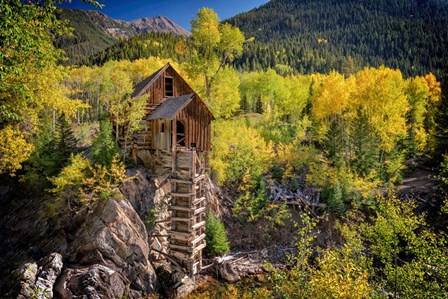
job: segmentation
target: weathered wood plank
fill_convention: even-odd
[[[205,239],[206,235],[204,234],[202,234],[196,238],[191,242],[192,244],[192,246],[194,246],[201,241]]]
[[[206,209],[206,208],[205,206],[204,206],[200,208],[195,210],[194,213],[194,215],[199,215],[197,214],[204,213]]]

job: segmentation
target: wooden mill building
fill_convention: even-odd
[[[156,172],[168,172],[171,188],[168,200],[168,206],[170,211],[169,226],[169,254],[192,275],[198,272],[202,266],[202,250],[205,246],[205,219],[206,211],[205,188],[204,184],[207,155],[211,148],[211,121],[215,118],[201,99],[170,64],[166,65],[137,85],[131,97],[145,97],[147,104],[145,108],[146,113],[142,122],[144,128],[134,135],[134,151],[149,151],[156,165]]]
[[[135,141],[138,149],[166,150],[175,151],[178,149],[185,149],[194,148],[200,152],[206,152],[210,150],[211,146],[211,122],[214,118],[205,104],[201,99],[169,63],[138,84],[131,96],[134,97],[147,97],[146,115],[143,120],[145,128],[138,133]]]

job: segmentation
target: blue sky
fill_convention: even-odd
[[[160,15],[165,16],[184,28],[190,31],[190,20],[195,17],[198,10],[203,7],[210,7],[218,14],[221,20],[231,17],[241,12],[247,11],[268,2],[268,0],[99,0],[99,2],[105,5],[100,11],[115,19],[120,19],[128,21],[144,17],[152,17]],[[61,5],[69,8],[94,9],[92,6],[84,4],[79,0],[72,0],[72,2]]]

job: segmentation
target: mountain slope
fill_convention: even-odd
[[[359,68],[367,65],[376,66],[383,64],[390,67],[399,68],[409,75],[422,74],[431,71],[440,73],[447,63],[448,43],[448,2],[443,0],[276,0],[272,0],[266,4],[254,10],[236,16],[226,21],[239,27],[249,37],[255,37],[256,42],[247,45],[243,56],[236,64],[243,69],[259,69],[286,65],[301,72],[328,71],[333,68],[344,72],[349,68]]]
[[[69,9],[61,9],[59,16],[60,18],[68,21],[68,25],[74,29],[72,37],[60,39],[57,43],[58,47],[64,49],[68,58],[67,64],[79,64],[87,57],[93,56],[117,43],[120,39],[126,39],[139,34],[153,32],[171,33],[181,36],[189,36],[190,33],[167,18],[162,16],[151,18],[142,18],[129,22],[113,19],[101,12],[89,10]]]
[[[66,53],[69,59],[66,63],[76,63],[85,57],[93,55],[99,51],[109,47],[115,43],[116,39],[103,29],[107,26],[114,26],[119,24],[113,24],[114,20],[101,13],[94,11],[75,10],[63,9],[60,13],[59,17],[64,20],[68,20],[68,25],[74,29],[72,37],[68,37],[58,40],[57,47],[62,48]],[[100,26],[101,23],[104,27]]]

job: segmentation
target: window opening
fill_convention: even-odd
[[[165,77],[165,97],[172,97],[174,95],[173,78],[174,77]]]

